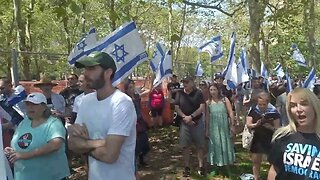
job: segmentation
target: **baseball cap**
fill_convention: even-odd
[[[36,93],[32,93],[28,95],[25,101],[26,102],[30,102],[34,104],[40,104],[42,103],[47,104],[47,100],[45,96],[41,93],[35,92]]]
[[[83,68],[88,67],[99,65],[107,69],[108,68],[110,68],[115,72],[117,69],[116,65],[112,57],[106,53],[104,52],[95,51],[91,53],[86,57],[80,60],[75,63],[75,67],[79,68]]]
[[[219,78],[224,79],[225,79],[225,78],[222,73],[216,73],[214,77],[215,80]]]

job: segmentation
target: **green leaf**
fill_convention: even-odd
[[[174,33],[171,37],[171,41],[174,42],[179,41],[181,39],[179,35],[175,34]]]
[[[71,2],[69,6],[69,7],[74,14],[80,14],[82,11],[80,7],[74,2]]]
[[[61,7],[58,7],[54,8],[54,14],[55,12],[58,19],[59,19],[66,16],[67,13],[65,8]]]
[[[117,11],[111,10],[109,13],[109,17],[111,21],[115,21],[119,19],[119,17],[117,13],[115,12]]]

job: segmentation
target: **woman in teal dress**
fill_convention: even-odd
[[[220,166],[226,166],[229,170],[228,165],[232,165],[234,163],[235,159],[234,149],[232,137],[235,131],[234,124],[234,117],[230,101],[225,97],[221,97],[221,91],[215,83],[209,87],[210,94],[207,102],[206,123],[206,135],[209,139],[208,152],[208,161],[210,165]]]

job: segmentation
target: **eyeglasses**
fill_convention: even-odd
[[[75,78],[71,77],[73,78],[67,78],[67,80],[75,80]]]
[[[4,90],[6,88],[4,87],[0,87],[0,90]]]

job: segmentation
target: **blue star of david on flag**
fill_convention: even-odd
[[[152,58],[150,62],[150,67],[153,72],[156,73],[157,70],[160,62],[161,62],[161,59],[164,58],[166,50],[163,44],[159,43],[156,43],[156,46],[154,51],[153,54]]]
[[[96,30],[95,28],[91,28],[79,41],[74,47],[70,53],[68,57],[68,62],[70,65],[74,65],[75,62],[78,61],[86,56],[86,54],[85,52],[91,49],[96,46],[97,41],[96,38]]]
[[[155,58],[157,55],[157,51],[154,51],[153,54],[152,58]]]
[[[124,46],[124,44],[120,45],[120,46],[116,44],[114,44],[115,48],[113,52],[111,54],[115,56],[117,62],[121,62],[119,61],[125,62],[125,56],[129,54],[129,53],[125,51]]]
[[[82,41],[77,44],[77,47],[79,51],[82,50],[82,52],[87,45],[85,42],[85,39],[82,40]]]

